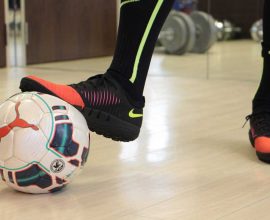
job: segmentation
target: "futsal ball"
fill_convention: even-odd
[[[10,98],[0,105],[0,177],[6,184],[16,190],[23,192],[36,194],[37,193],[46,193],[59,191],[67,185],[81,169],[86,164],[90,146],[90,138],[88,126],[82,114],[74,107],[60,99],[49,95],[37,93],[21,93]]]

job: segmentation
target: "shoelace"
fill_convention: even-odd
[[[251,115],[247,115],[245,118],[245,122],[242,127],[243,129],[245,127],[248,122],[249,120],[250,122],[250,120],[253,116],[253,114],[249,114]]]
[[[260,112],[262,113],[251,114],[247,116],[246,117],[246,121],[243,126],[244,128],[248,121],[252,120],[252,124],[255,128],[256,129],[256,133],[261,134],[270,134],[270,112]]]

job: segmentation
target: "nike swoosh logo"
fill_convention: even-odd
[[[129,113],[129,117],[132,118],[138,118],[143,117],[143,114],[138,114],[134,113],[134,109],[132,109]]]

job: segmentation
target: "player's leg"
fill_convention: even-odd
[[[174,0],[121,0],[121,12],[117,44],[112,64],[105,74],[92,77],[83,82],[69,86],[56,84],[31,76],[22,79],[20,87],[23,92],[28,91],[36,91],[51,94],[59,97],[77,107],[84,115],[91,130],[115,140],[126,141],[130,141],[136,139],[139,134],[142,122],[144,102],[143,91],[151,59],[158,36],[164,22],[173,5]]]
[[[250,131],[250,139],[253,145],[256,149],[257,154],[260,160],[270,163],[270,1],[265,0],[263,22],[263,28],[264,34],[262,46],[262,55],[264,60],[264,64],[263,73],[260,85],[256,94],[253,101],[253,115],[249,116],[251,128]]]

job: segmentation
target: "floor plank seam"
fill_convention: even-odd
[[[217,220],[221,220],[227,217],[231,216],[236,213],[237,213],[242,210],[247,209],[245,208],[251,207],[257,203],[261,202],[270,198],[270,193],[269,196],[263,198],[253,202],[242,207],[238,209],[234,210],[234,211],[224,215],[224,216],[221,217],[216,219]]]

